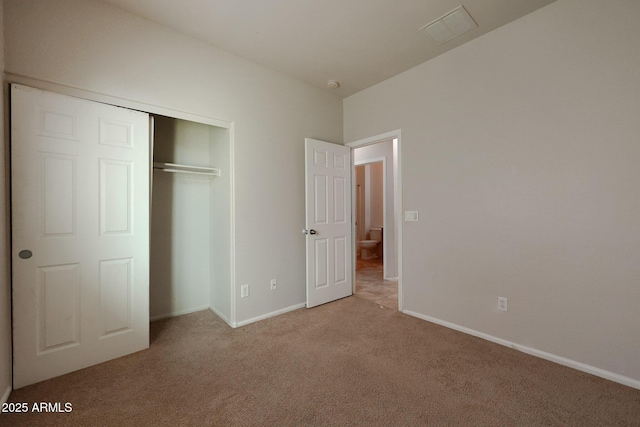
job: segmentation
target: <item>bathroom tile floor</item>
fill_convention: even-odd
[[[356,289],[355,296],[372,301],[382,306],[398,310],[398,290],[397,281],[384,280],[382,259],[377,258],[368,260],[357,259],[356,272]]]

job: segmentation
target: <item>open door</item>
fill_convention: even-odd
[[[149,340],[149,118],[147,114],[12,84],[11,91],[12,279],[13,291],[14,389],[148,348]]]
[[[349,147],[306,138],[305,143],[306,171],[305,175],[306,193],[306,258],[307,276],[306,280],[308,308],[346,297],[352,294],[352,251],[351,208],[351,151]]]

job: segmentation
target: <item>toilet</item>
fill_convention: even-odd
[[[368,260],[374,258],[378,256],[378,247],[382,239],[382,228],[378,227],[370,228],[369,234],[370,240],[365,240],[359,241],[360,249],[360,258],[364,260]]]

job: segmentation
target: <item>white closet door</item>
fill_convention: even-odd
[[[149,119],[147,114],[12,84],[11,108],[13,320],[14,336],[14,387],[18,388],[147,348],[148,344],[149,234]]]

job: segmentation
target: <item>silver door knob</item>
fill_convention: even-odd
[[[310,230],[304,229],[302,230],[303,234],[308,235],[310,234],[313,235],[317,234],[316,230],[312,229]]]

